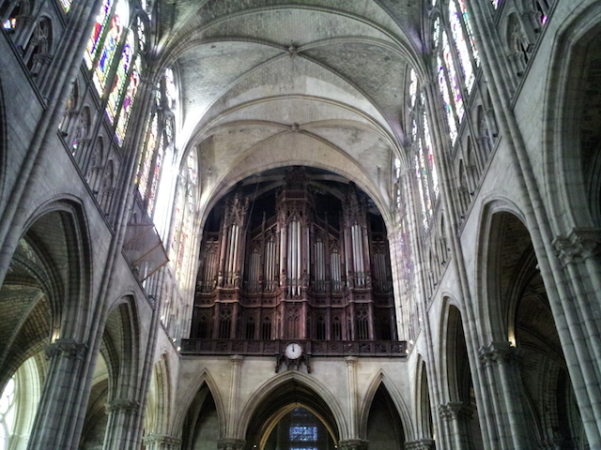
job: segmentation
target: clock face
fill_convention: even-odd
[[[289,359],[295,359],[299,358],[302,354],[303,350],[301,346],[297,343],[291,343],[286,346],[285,351],[285,356]]]

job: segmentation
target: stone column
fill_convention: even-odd
[[[405,442],[404,449],[407,450],[435,450],[435,441],[432,439],[419,439],[421,440],[411,441]]]
[[[536,446],[530,437],[532,433],[528,428],[525,400],[519,368],[517,349],[508,342],[494,342],[486,346],[482,346],[478,353],[490,384],[498,387],[493,391],[493,397],[492,401],[498,423],[498,431],[501,447],[509,449],[518,448],[528,448]]]
[[[83,361],[88,348],[86,344],[70,339],[58,339],[47,347],[46,356],[50,361],[40,402],[29,441],[28,449],[32,450],[61,449],[68,449],[75,448],[79,442],[73,442],[72,424],[77,421],[80,408],[86,406],[78,403],[78,392],[84,388],[86,378],[82,377],[83,369]],[[79,432],[74,433],[79,436]]]
[[[169,435],[161,434],[154,434],[143,437],[143,440],[146,450],[180,450],[181,446],[181,439]]]
[[[132,443],[136,438],[131,436],[131,432],[135,430],[135,425],[137,416],[140,412],[139,402],[125,398],[117,398],[108,403],[105,408],[108,415],[108,422],[104,442],[104,449],[111,449],[120,450],[133,447]]]
[[[448,437],[448,441],[451,449],[458,450],[469,449],[466,430],[466,421],[471,418],[472,412],[471,408],[466,405],[462,402],[449,402],[446,404],[439,406],[439,412],[446,425],[445,426]]]
[[[357,395],[357,382],[356,367],[358,360],[356,357],[350,356],[346,358],[347,368],[347,375],[348,379],[347,384],[348,388],[347,392],[348,404],[348,412],[349,436],[356,436],[358,428]]]
[[[338,448],[341,450],[367,450],[367,446],[368,442],[364,440],[356,439],[350,439],[346,440],[340,441],[339,442]]]
[[[223,438],[218,441],[218,447],[217,445],[218,450],[244,450],[245,444],[246,446],[246,441],[241,439],[229,438]]]

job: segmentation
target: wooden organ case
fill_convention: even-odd
[[[205,227],[200,253],[191,338],[198,340],[233,340],[390,341],[396,339],[396,324],[388,242],[384,223],[379,215],[368,212],[368,197],[352,184],[336,183],[335,194],[313,186],[304,168],[295,168],[286,174],[284,183],[256,198],[239,187],[215,207],[211,225]]]

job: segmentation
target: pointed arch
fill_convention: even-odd
[[[372,379],[366,392],[360,408],[359,417],[359,436],[367,436],[367,430],[370,412],[377,394],[379,390],[384,389],[390,399],[399,418],[405,440],[412,440],[412,437],[415,433],[411,414],[409,409],[401,394],[392,380],[383,369],[380,369],[376,375]]]
[[[585,85],[593,80],[587,80],[587,66],[593,56],[589,49],[597,49],[601,38],[601,28],[598,18],[601,13],[601,4],[594,2],[588,5],[575,7],[568,20],[560,26],[553,43],[550,59],[552,63],[547,75],[543,113],[542,117],[543,131],[544,178],[547,192],[552,193],[547,200],[549,204],[551,225],[556,234],[568,233],[573,227],[601,227],[601,212],[597,201],[595,205],[590,204],[593,198],[598,199],[601,188],[598,175],[601,171],[597,162],[593,161],[586,162],[586,158],[599,153],[598,147],[585,150],[583,142],[598,143],[598,129],[583,119],[584,114],[595,117],[591,112],[593,105],[597,110],[600,106],[587,104],[598,97],[589,94]],[[593,173],[587,176],[585,169],[594,169]],[[598,62],[598,52],[593,59]],[[596,182],[587,185],[587,180]],[[583,139],[588,131],[588,139]],[[581,90],[574,87],[582,86]]]
[[[211,372],[205,367],[198,375],[195,380],[190,383],[188,388],[177,400],[182,402],[182,407],[178,409],[174,412],[173,425],[173,431],[174,435],[182,435],[185,420],[194,401],[199,392],[203,389],[208,389],[209,392],[215,403],[219,422],[220,431],[223,435],[225,425],[226,415],[225,401]]]
[[[245,405],[240,415],[240,419],[235,429],[234,435],[242,439],[254,428],[250,426],[254,423],[259,431],[254,434],[266,434],[267,426],[272,425],[275,415],[288,405],[294,403],[305,406],[320,418],[332,436],[335,442],[349,437],[349,429],[340,404],[330,390],[324,385],[309,375],[299,372],[288,371],[272,378],[257,389]],[[291,401],[285,394],[291,391],[298,396],[297,401]]]
[[[146,435],[169,434],[173,413],[173,395],[171,377],[171,369],[167,354],[163,353],[160,358],[155,364],[153,368],[151,381],[148,393],[148,397],[146,406],[145,425],[144,427]]]

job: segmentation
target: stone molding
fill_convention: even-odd
[[[159,444],[166,445],[174,447],[177,447],[181,445],[181,439],[170,435],[164,434],[149,434],[151,435],[143,436],[143,440],[145,444]]]
[[[432,439],[420,439],[420,440],[405,442],[404,446],[405,450],[431,450],[435,448],[435,441]]]
[[[46,359],[51,359],[60,356],[70,359],[82,360],[83,359],[88,348],[86,344],[78,342],[72,339],[58,339],[46,347],[45,352]]]
[[[601,231],[597,228],[575,228],[570,231],[569,236],[557,236],[553,241],[557,256],[566,265],[580,262],[589,258],[601,255]]]
[[[224,438],[219,440],[217,446],[218,450],[244,450],[246,444],[245,440],[233,438]]]
[[[122,411],[126,413],[132,413],[138,411],[139,407],[139,402],[133,400],[122,398],[113,400],[112,402],[106,404],[105,407],[106,413],[109,414],[113,412],[117,412]]]
[[[457,420],[467,420],[471,419],[473,412],[472,408],[462,402],[449,402],[439,406],[439,413],[441,418],[446,421]]]
[[[367,446],[368,442],[364,440],[358,439],[347,439],[349,440],[339,441],[338,449],[342,450],[367,450]]]
[[[519,354],[516,348],[512,346],[509,342],[491,342],[489,345],[480,347],[478,350],[478,355],[482,364],[486,366],[502,363],[508,363],[517,362],[519,359]]]

